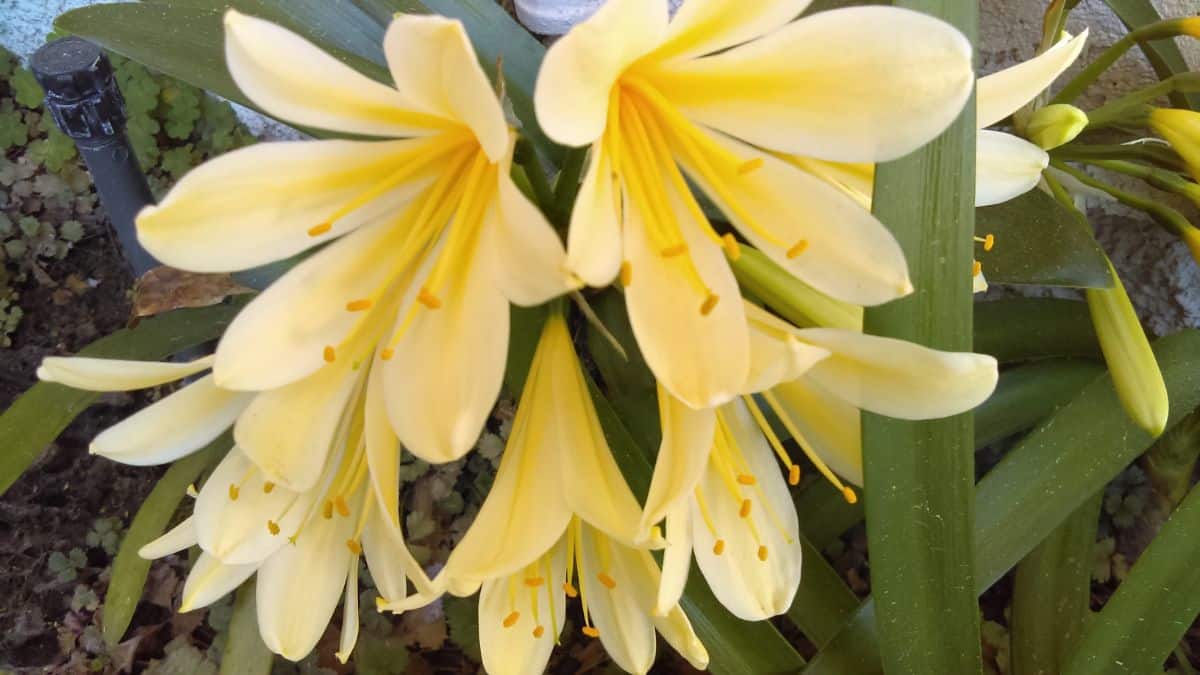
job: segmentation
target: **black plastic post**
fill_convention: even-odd
[[[69,37],[46,44],[31,59],[31,69],[46,93],[45,104],[60,130],[74,140],[87,165],[100,198],[114,228],[125,257],[137,277],[160,263],[138,243],[134,221],[137,213],[154,200],[125,131],[123,99],[115,82],[110,62],[98,46],[77,37]]]

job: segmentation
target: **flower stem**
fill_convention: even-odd
[[[1145,110],[1154,99],[1174,93],[1187,93],[1200,92],[1200,73],[1187,72],[1175,75],[1153,85],[1131,93],[1117,100],[1110,102],[1088,114],[1089,130],[1131,121],[1144,123]]]
[[[1051,103],[1071,103],[1077,98],[1104,72],[1110,67],[1136,43],[1173,37],[1183,34],[1188,28],[1187,19],[1169,19],[1144,26],[1127,34],[1111,46],[1067,84],[1053,99]]]
[[[1051,165],[1078,180],[1085,185],[1101,190],[1127,206],[1146,212],[1160,225],[1165,229],[1183,238],[1192,249],[1194,256],[1200,253],[1200,232],[1179,211],[1149,199],[1121,190],[1059,160],[1052,160]]]
[[[1186,169],[1186,165],[1181,162],[1178,156],[1164,144],[1142,143],[1120,144],[1094,144],[1072,143],[1053,149],[1050,153],[1052,158],[1067,161],[1118,160],[1138,161],[1152,164],[1173,171],[1181,171]]]

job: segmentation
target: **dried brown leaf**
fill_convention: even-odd
[[[134,291],[134,316],[138,318],[151,316],[176,309],[212,306],[221,302],[227,297],[254,292],[250,288],[240,285],[227,274],[205,274],[188,272],[165,266],[159,266],[148,271],[136,281]]]

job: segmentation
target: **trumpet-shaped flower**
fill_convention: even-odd
[[[282,27],[230,11],[225,16],[227,65],[237,85],[259,108],[295,124],[378,139],[263,143],[217,158],[187,174],[157,206],[147,207],[137,219],[140,242],[166,264],[195,271],[229,271],[259,266],[326,244],[254,300],[233,322],[217,348],[214,381],[227,390],[285,390],[342,363],[365,363],[377,358],[388,415],[402,441],[416,454],[431,461],[455,460],[472,446],[500,389],[508,338],[508,303],[537,304],[572,287],[561,243],[539,211],[518,190],[509,175],[514,134],[459,22],[436,16],[397,15],[383,42],[395,87],[370,80]],[[243,449],[252,454],[261,450],[246,442]]]
[[[755,390],[818,470],[852,502],[857,495],[837,477],[862,485],[860,408],[904,419],[929,419],[952,415],[975,407],[990,395],[997,381],[997,364],[991,356],[937,351],[903,341],[830,328],[796,329],[752,304],[745,304],[753,338],[754,367],[742,398],[713,410],[693,411],[660,389],[660,415],[663,439],[643,514],[642,530],[666,518],[666,548],[658,609],[677,603],[693,554],[714,594],[734,615],[757,621],[787,611],[801,577],[798,520],[782,475],[770,457],[773,450],[786,471],[788,484],[798,484],[800,469],[774,431],[754,395]]]
[[[1155,108],[1149,115],[1150,126],[1157,134],[1170,143],[1172,148],[1184,159],[1194,179],[1200,183],[1200,113],[1179,109]]]
[[[721,209],[744,236],[795,275],[832,296],[860,304],[880,304],[912,291],[903,254],[889,231],[845,194],[775,156],[776,151],[832,162],[875,162],[902,156],[934,137],[957,116],[972,89],[971,46],[953,27],[927,16],[895,8],[861,7],[824,12],[793,22],[809,1],[691,0],[669,21],[666,0],[611,0],[549,49],[534,92],[537,115],[548,136],[569,146],[591,145],[590,160],[571,219],[567,262],[581,280],[596,286],[622,279],[634,335],[654,374],[672,394],[694,408],[716,405],[735,396],[749,365],[749,335],[734,279],[725,258],[740,255],[736,239],[715,233],[688,185],[689,178]]]

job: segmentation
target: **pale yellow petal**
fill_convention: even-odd
[[[339,662],[343,664],[347,663],[358,639],[360,624],[359,613],[358,572],[359,568],[357,555],[350,560],[346,580],[345,595],[343,603],[343,616],[338,650],[335,655]]]
[[[249,578],[258,568],[257,564],[227,565],[207,553],[201,553],[193,565],[184,584],[179,612],[184,613],[205,607],[218,600],[237,588]]]
[[[80,357],[45,357],[37,371],[39,380],[62,384],[76,389],[105,392],[114,391],[127,391],[152,387],[172,382],[205,370],[212,366],[213,356],[207,356],[188,362],[181,363],[141,361]]]
[[[631,273],[631,284],[624,290],[630,322],[639,347],[650,369],[669,392],[693,408],[711,407],[729,399],[742,389],[749,367],[749,337],[738,287],[721,248],[706,237],[681,205],[677,195],[671,196],[688,254],[666,258],[648,237],[646,215],[639,206],[627,200],[625,250]],[[705,288],[699,288],[694,276],[688,270],[689,263],[693,265]],[[703,312],[710,295],[718,299],[707,314]]]
[[[659,384],[658,391],[659,413],[662,437],[641,521],[641,529],[645,532],[665,518],[680,502],[689,498],[707,463],[715,432],[716,416],[711,409],[694,410],[672,396]]]
[[[667,545],[664,550],[661,577],[658,587],[653,614],[657,617],[669,615],[678,604],[685,588],[692,560],[692,540],[690,514],[692,497],[688,494],[687,498],[675,502],[667,511],[665,524]]]
[[[821,360],[829,355],[828,350],[805,343],[796,337],[794,327],[750,302],[744,302],[751,336],[751,357],[750,374],[742,393],[753,393],[767,390],[779,383],[793,380],[805,373]]]
[[[877,305],[903,296],[913,291],[904,254],[895,238],[885,226],[846,193],[813,176],[770,155],[722,135],[714,134],[712,139],[743,161],[762,161],[761,167],[742,175],[733,173],[720,177],[720,184],[711,183],[689,161],[683,164],[692,177],[729,217],[743,235],[785,269],[814,288],[837,299],[860,305]]]
[[[652,59],[687,58],[707,55],[732,47],[769,33],[786,25],[796,18],[811,4],[811,0],[706,0],[701,2],[689,2],[681,6],[669,23],[666,41],[652,55]]]
[[[410,578],[419,593],[429,593],[432,589],[429,580],[407,547],[399,528],[387,522],[380,509],[371,508],[362,536],[362,546],[366,561],[381,597],[388,602],[400,601],[408,597],[407,583]]]
[[[1180,155],[1186,163],[1192,176],[1196,181],[1200,181],[1200,112],[1179,109],[1157,108],[1150,113],[1149,123],[1152,130],[1170,143],[1172,149]]]
[[[437,292],[442,306],[436,310],[417,305],[415,316],[396,346],[394,358],[379,365],[384,369],[384,389],[389,418],[401,441],[410,452],[427,461],[438,463],[457,460],[474,446],[500,391],[507,354],[509,327],[509,303],[492,282],[491,270],[481,264],[465,265],[463,261],[447,261],[460,268],[450,274],[445,290]]]
[[[978,80],[976,110],[978,128],[982,129],[1004,119],[1031,101],[1050,86],[1080,55],[1089,34],[1086,28],[1082,33],[1071,38],[1062,40],[1038,56],[982,78]]]
[[[588,19],[579,24],[549,48],[542,62],[535,90],[534,101],[539,124],[551,139],[568,146],[584,146],[599,138],[606,126],[610,93],[618,78],[631,64],[658,46],[667,31],[667,0],[609,0]]]
[[[974,81],[971,44],[960,32],[941,20],[910,10],[879,6],[846,8],[813,14],[754,41],[709,57],[656,64],[649,74],[654,84],[690,118],[762,147],[783,152],[842,162],[871,162],[895,159],[912,151],[936,137],[956,118],[969,96]]]
[[[91,452],[122,463],[139,466],[154,465],[173,461],[200,449],[217,438],[230,427],[250,402],[252,395],[219,389],[214,385],[212,376],[208,375],[188,385],[100,433],[89,446]]]
[[[590,286],[603,287],[611,283],[619,273],[622,257],[620,207],[618,190],[612,171],[612,156],[603,143],[597,143],[590,151],[589,163],[573,207],[568,235],[567,264],[571,271]]]
[[[973,293],[977,293],[986,292],[989,287],[984,274],[981,272],[978,274],[973,276],[972,282],[973,286]]]
[[[971,353],[938,351],[909,342],[836,329],[813,328],[799,331],[802,340],[831,351],[831,356],[815,366],[806,376],[857,407],[893,417],[912,420],[941,418],[970,410],[988,398],[994,389],[998,378],[997,361],[991,356]]]
[[[656,651],[655,628],[650,616],[658,579],[649,574],[641,555],[645,553],[624,546],[585,524],[577,544],[581,549],[579,576],[581,584],[586,584],[590,617],[608,654],[616,665],[630,673],[645,674],[654,662]],[[615,583],[611,588],[599,580],[602,574]]]
[[[709,663],[709,655],[704,645],[696,634],[688,618],[680,606],[676,605],[662,616],[653,616],[652,621],[659,632],[667,643],[688,661],[693,668],[702,671],[706,671]],[[648,557],[648,553],[642,552],[644,556]],[[649,564],[654,564],[650,559]]]
[[[360,135],[398,137],[427,134],[441,126],[436,118],[415,114],[413,100],[393,88],[366,77],[296,34],[278,25],[230,10],[225,13],[225,52],[226,66],[238,86],[253,103],[271,115],[295,124]]]
[[[146,206],[137,216],[138,237],[143,246],[165,264],[196,272],[226,272],[255,267],[294,255],[368,223],[392,219],[431,179],[428,168],[393,186],[386,185],[382,195],[338,218],[340,212],[432,148],[428,139],[398,141],[372,142],[334,140],[263,143],[234,151],[207,162],[187,173],[158,205]],[[333,219],[327,232],[311,235]]]
[[[861,415],[858,408],[821,386],[812,377],[802,377],[796,380],[778,385],[772,391],[782,405],[790,420],[799,430],[809,448],[839,476],[859,486],[863,486],[863,472],[861,434]]]
[[[843,191],[864,209],[871,210],[873,196],[875,167],[874,163],[848,163],[832,162],[794,155],[781,155],[781,159],[819,178]]]
[[[508,127],[496,93],[481,67],[467,34],[458,20],[436,15],[397,14],[384,36],[384,51],[397,88],[417,110],[456,121],[470,128],[492,161],[498,161],[506,151],[508,140]]]
[[[152,560],[164,557],[187,549],[197,544],[198,540],[193,516],[190,516],[164,534],[140,548],[138,554],[142,559]]]
[[[237,422],[234,431],[235,440],[244,453],[272,480],[295,491],[305,491],[316,485],[332,449],[346,405],[360,380],[359,374],[351,371],[350,364],[335,362],[311,376],[292,384],[256,395]]]
[[[566,575],[565,539],[560,539],[536,565],[536,571],[529,570],[485,582],[480,590],[478,615],[479,627],[479,644],[484,668],[489,675],[522,675],[544,672],[565,620],[566,606],[562,583]],[[532,588],[526,584],[526,579],[542,578],[540,585]],[[541,635],[534,635],[540,626]]]
[[[1014,135],[996,131],[982,130],[978,132],[976,150],[976,187],[975,206],[987,206],[997,204],[1010,200],[1036,187],[1049,163],[1049,155],[1035,145]]]
[[[385,521],[399,528],[400,524],[399,506],[401,447],[388,419],[383,389],[383,379],[379,368],[373,367],[368,379],[364,410],[364,444],[374,496]]]

